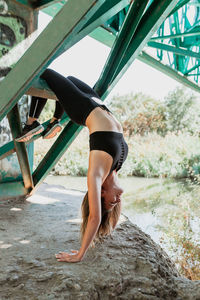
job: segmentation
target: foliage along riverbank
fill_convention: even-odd
[[[150,133],[144,136],[138,135],[139,134],[126,138],[129,146],[129,155],[120,173],[121,176],[163,177],[176,178],[194,177],[198,178],[200,167],[200,140],[198,136],[193,136],[188,133],[183,133],[175,134],[169,132],[164,138],[156,133]],[[69,148],[54,168],[51,173],[55,175],[87,176],[87,174],[89,149],[88,151],[88,134],[85,128],[79,135],[73,144]],[[51,144],[55,140],[47,140],[44,142],[41,138],[35,144],[35,165],[37,165],[47,151]]]

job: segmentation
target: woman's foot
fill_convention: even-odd
[[[49,139],[55,137],[59,131],[60,132],[62,129],[62,127],[60,123],[56,118],[54,121],[49,123],[43,134],[43,138],[45,139]]]
[[[44,128],[43,125],[41,125],[38,121],[34,121],[31,125],[26,124],[23,129],[21,135],[15,139],[15,141],[20,142],[26,142],[30,140],[33,136],[38,134],[42,132],[43,130],[44,132]]]

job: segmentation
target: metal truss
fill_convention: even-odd
[[[21,5],[28,6],[34,10],[42,9],[54,18],[0,84],[0,120],[7,115],[14,140],[0,148],[0,159],[4,158],[12,153],[16,152],[21,170],[23,181],[1,184],[0,196],[5,197],[9,190],[11,195],[22,196],[28,196],[45,178],[82,129],[82,127],[72,123],[66,115],[61,122],[67,123],[64,129],[48,152],[33,172],[27,157],[26,147],[24,143],[19,144],[14,141],[22,129],[17,106],[17,102],[23,94],[29,94],[57,99],[53,93],[39,76],[53,60],[88,34],[111,47],[111,51],[100,76],[94,88],[104,100],[127,69],[136,58],[150,65],[195,90],[199,91],[198,81],[200,70],[199,52],[200,32],[199,20],[200,0],[133,0],[86,0],[78,1],[72,0],[57,2],[45,0],[33,2],[24,0],[17,0]],[[187,77],[194,78],[191,82]]]

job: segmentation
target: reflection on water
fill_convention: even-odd
[[[148,212],[141,214],[134,213],[132,210],[125,210],[124,212],[131,222],[135,224],[143,230],[141,231],[143,231],[151,236],[151,237],[156,243],[160,243],[160,239],[162,238],[162,234],[157,228],[157,227],[159,224],[159,222],[157,218],[150,212]]]
[[[178,181],[174,180],[163,180],[157,179],[157,182],[149,182],[149,179],[145,179],[145,185],[133,189],[125,193],[124,198],[124,211],[133,223],[137,225],[145,232],[150,235],[155,242],[161,245],[168,254],[175,262],[180,272],[189,279],[196,280],[200,280],[200,235],[199,231],[200,219],[199,201],[200,189],[199,185],[187,180]]]
[[[200,186],[187,180],[170,180],[162,179],[129,177],[131,178],[121,178],[120,183],[124,190],[123,201],[123,213],[128,216],[131,222],[137,225],[146,233],[150,235],[152,239],[162,247],[175,262],[180,272],[189,279],[196,280],[200,280],[200,234],[199,230],[200,222],[200,213],[199,204]],[[87,191],[87,181],[85,177],[54,176],[50,176],[46,179],[46,183],[62,185],[68,189],[74,189],[83,191]]]

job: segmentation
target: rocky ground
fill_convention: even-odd
[[[163,250],[151,240],[151,238],[130,222],[127,218],[123,217],[115,232],[102,243],[91,249],[83,261],[75,264],[61,263],[56,261],[54,254],[64,250],[79,249],[79,231],[80,221],[79,210],[83,193],[75,190],[67,190],[60,186],[43,184],[34,195],[26,200],[5,201],[0,203],[0,299],[20,300],[27,299],[33,300],[62,299],[76,300],[115,299],[155,300],[157,299],[200,300],[200,281],[193,281],[180,277],[173,264]]]

